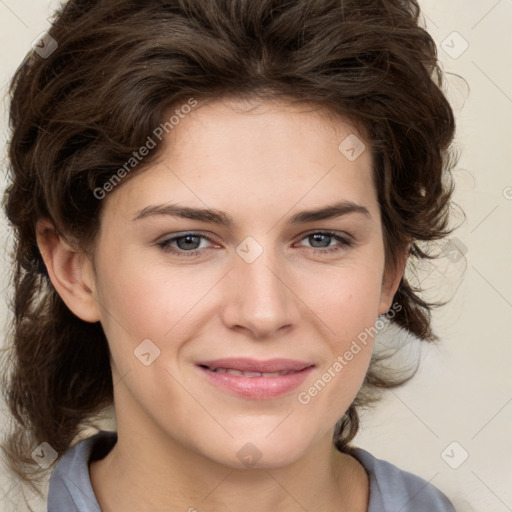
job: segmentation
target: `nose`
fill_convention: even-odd
[[[224,281],[224,296],[223,321],[229,328],[248,332],[254,339],[265,339],[281,334],[297,325],[300,318],[299,304],[300,300],[294,292],[289,272],[286,268],[286,262],[276,256],[269,250],[265,250],[255,261],[248,262],[236,254],[234,258],[234,267]]]

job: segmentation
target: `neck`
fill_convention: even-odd
[[[328,433],[293,463],[283,466],[268,468],[244,468],[227,466],[207,457],[172,438],[151,421],[144,422],[141,415],[134,415],[129,419],[122,416],[128,409],[117,409],[118,441],[112,450],[104,459],[92,462],[90,466],[91,482],[102,512],[114,512],[120,510],[131,512],[140,509],[141,502],[147,510],[174,512],[212,512],[220,510],[243,510],[247,512],[260,512],[266,510],[289,512],[317,511],[328,512],[365,512],[368,505],[368,479],[364,468],[353,458],[338,451],[332,444],[332,432]]]

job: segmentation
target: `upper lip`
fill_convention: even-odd
[[[232,369],[247,372],[255,372],[268,373],[284,371],[300,371],[314,365],[313,363],[289,359],[283,358],[277,358],[265,360],[259,360],[247,358],[223,358],[214,360],[202,361],[196,364],[203,366],[215,369],[219,368]]]

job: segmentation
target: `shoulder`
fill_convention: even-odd
[[[448,499],[441,491],[424,479],[414,474],[400,469],[394,465],[384,460],[378,459],[368,452],[360,448],[356,448],[350,453],[357,458],[365,468],[369,476],[370,484],[370,495],[368,512],[394,512],[398,510],[402,512],[455,512],[454,508]]]
[[[89,473],[89,460],[104,457],[117,441],[117,433],[108,431],[101,431],[96,434],[77,443],[70,448],[65,453],[52,472],[50,479],[47,502],[48,512],[101,512],[92,488]]]

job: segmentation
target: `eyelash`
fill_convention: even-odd
[[[198,249],[190,251],[178,250],[174,248],[168,249],[171,243],[180,239],[190,237],[197,237],[208,240],[209,242],[214,243],[210,238],[198,233],[185,233],[165,240],[156,244],[165,252],[169,252],[181,257],[192,257],[199,256],[202,250],[203,249]],[[325,254],[331,254],[339,251],[343,249],[351,247],[352,243],[350,240],[330,231],[316,231],[307,234],[300,239],[301,241],[314,235],[319,234],[328,236],[337,240],[340,242],[340,246],[321,249],[322,248],[311,248],[314,253]]]

